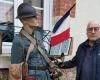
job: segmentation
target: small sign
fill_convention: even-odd
[[[69,53],[70,47],[71,49],[72,38],[69,38],[69,39],[61,43],[56,46],[51,47],[50,51],[50,55],[61,55],[61,53],[64,53],[64,55],[68,55]]]

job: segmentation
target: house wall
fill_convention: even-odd
[[[86,32],[86,28],[87,24],[90,20],[97,19],[95,20],[100,20],[100,16],[99,18],[100,13],[99,8],[100,10],[100,0],[77,0],[76,3],[76,8],[75,6],[71,12],[70,16],[71,16],[70,20],[70,24],[71,32],[70,31],[71,37],[75,38],[74,39],[73,46],[73,55],[72,55],[66,58],[68,59],[72,58],[74,56],[77,49],[80,43],[87,39]],[[75,0],[53,0],[55,1],[54,4],[55,2],[54,6],[56,6],[53,10],[55,14],[53,15],[63,15],[66,10],[68,10],[68,8],[72,5],[67,5],[70,3],[72,4]],[[3,58],[0,54],[0,68],[5,68],[9,67],[10,59],[10,57],[8,56],[4,56]],[[21,25],[17,19],[16,18],[16,9],[15,7],[19,7],[17,6],[23,1],[21,0],[20,0],[21,2],[19,3],[15,3],[14,7],[14,17],[15,26],[21,26]],[[45,28],[49,24],[49,20],[47,25],[45,22],[44,25],[46,24]],[[72,72],[70,77],[74,76],[73,75],[73,74]],[[51,15],[50,13],[50,18],[46,18],[48,19],[51,19]],[[48,9],[48,7],[47,7],[43,9]],[[13,0],[17,2],[18,0]],[[44,11],[48,11],[50,10],[46,10]],[[46,19],[45,17],[45,21],[47,21]],[[46,12],[47,14],[49,13],[47,12]],[[62,7],[59,7],[60,6]]]
[[[74,38],[73,53],[74,55],[80,43],[86,40],[87,39],[86,32],[86,28],[89,21],[94,20],[99,20],[100,22],[100,16],[99,18],[100,13],[99,9],[100,7],[99,3],[100,5],[100,0],[91,0],[93,1],[89,0],[77,0],[76,3],[76,15],[74,19],[72,17],[71,22],[72,22],[71,25],[71,36],[75,37]]]
[[[62,0],[64,1],[60,0],[54,0],[54,6],[57,6],[53,8],[55,9],[53,11],[56,13],[53,15],[63,15],[68,9],[69,7],[70,9],[70,5],[71,7],[73,3],[76,2],[76,6],[71,10],[70,15],[71,16],[70,19],[70,26],[71,30],[70,34],[72,38],[73,37],[74,38],[73,45],[73,55],[70,56],[71,59],[76,53],[76,51],[80,43],[81,43],[87,39],[86,32],[86,28],[89,21],[92,20],[97,19],[95,20],[100,20],[99,14],[100,16],[100,12],[99,10],[100,6],[99,3],[100,5],[100,0],[91,0],[93,1],[89,0],[88,1],[86,0],[75,0],[77,1],[73,0]]]
[[[91,1],[91,0],[88,0],[88,1],[87,0],[82,0],[80,1],[80,0],[78,0],[76,1],[76,9],[74,8],[72,12],[72,15],[70,20],[72,21],[70,22],[71,33],[70,34],[71,34],[71,37],[73,37],[74,38],[74,42],[73,42],[73,55],[70,56],[73,57],[75,55],[75,53],[80,43],[83,42],[84,40],[86,40],[87,37],[86,37],[86,26],[87,24],[90,20],[97,19],[97,20],[100,20],[99,14],[100,14],[100,11],[98,11],[100,7],[99,3],[100,4],[100,0],[93,0]],[[62,0],[53,0],[56,1],[56,4],[54,4],[54,6],[62,6],[60,8],[59,7],[55,7],[53,11],[55,11],[55,14],[54,15],[58,15],[59,14],[59,15],[63,15],[65,11],[72,5],[73,2],[75,2],[75,0],[64,0],[63,2]],[[15,22],[15,26],[18,26],[21,25],[16,18],[16,15],[18,15],[16,14],[16,8],[15,7],[17,7],[22,2],[22,0],[20,0],[20,3],[19,2],[17,3],[17,0],[13,0],[16,1],[15,5],[14,5],[14,18],[15,20],[14,21]],[[2,67],[3,63],[2,61],[3,61],[3,57],[2,58],[0,58],[0,66]],[[71,5],[68,5],[67,3],[71,3]],[[72,1],[72,3],[70,1]],[[46,8],[43,8],[46,9]],[[55,3],[55,2],[54,3]],[[71,14],[70,14],[71,15]],[[50,15],[51,16],[51,15]],[[46,18],[45,18],[46,19]],[[50,18],[49,18],[50,19]],[[46,20],[45,20],[46,21]],[[19,23],[19,24],[18,24]],[[45,25],[45,24],[44,24]],[[47,26],[48,27],[48,26]],[[8,59],[9,59],[9,58]]]
[[[71,55],[67,57],[66,56],[66,60],[71,59],[76,53],[78,47],[80,43],[81,43],[87,39],[86,32],[86,28],[89,21],[94,20],[99,20],[100,22],[100,16],[99,18],[100,12],[99,10],[100,6],[100,0],[91,0],[93,1],[89,0],[76,0],[76,9],[74,9],[75,11],[75,18],[72,18],[71,16],[70,23],[71,32],[70,33],[71,37],[75,38],[74,39],[73,44],[73,50],[72,55]],[[72,69],[73,70],[69,69],[67,69],[69,70],[65,72],[67,72],[67,76],[66,80],[75,80],[75,75],[76,71],[75,73],[76,68]],[[67,6],[66,2],[68,1],[65,2],[65,1],[60,2],[60,0],[56,0],[59,2],[55,2],[58,4],[55,4],[60,6],[60,4],[64,4],[63,5],[64,7],[62,8],[66,7],[64,5],[65,3],[66,5]],[[59,13],[61,12],[57,11],[57,15],[58,13],[61,14]],[[56,9],[55,9],[56,12],[57,9]],[[62,12],[64,11],[63,9]],[[69,0],[70,1],[72,0]],[[59,7],[58,9],[59,10]]]

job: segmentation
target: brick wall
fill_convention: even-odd
[[[64,13],[70,9],[76,1],[77,0],[53,0],[53,19],[55,18],[57,19],[53,20],[53,22],[54,24],[56,21],[57,20],[60,18],[58,17],[64,15]],[[43,24],[43,11],[37,10],[38,15],[39,25],[42,26]],[[75,8],[74,6],[70,12],[70,16],[74,18],[75,17],[75,13],[76,5]]]
[[[53,0],[53,16],[62,16],[65,12],[69,10],[76,1],[77,0]],[[70,16],[73,17],[75,17],[75,9],[76,5],[70,12]]]

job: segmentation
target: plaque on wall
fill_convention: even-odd
[[[73,40],[71,36],[68,40],[66,40],[63,42],[55,46],[51,47],[50,51],[50,55],[54,55],[52,56],[57,55],[61,55],[63,52],[65,56],[71,54],[72,50],[72,44],[73,46],[72,42],[73,44]]]

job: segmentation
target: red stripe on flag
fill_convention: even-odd
[[[54,46],[66,40],[70,37],[70,28],[68,28],[68,29],[61,33],[55,36],[51,37],[51,46]]]

